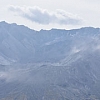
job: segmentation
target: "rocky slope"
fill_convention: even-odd
[[[20,26],[15,24],[9,24],[5,22],[0,22],[0,100],[100,100],[100,45],[100,30],[99,28],[87,27],[79,29],[67,30],[63,30],[55,29],[47,30],[35,31],[21,25]]]

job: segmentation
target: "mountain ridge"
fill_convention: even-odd
[[[99,28],[87,27],[78,29],[68,30],[57,29],[45,30],[35,31],[21,25],[22,26],[15,24],[7,24],[6,22],[2,22],[1,24],[0,22],[0,91],[0,100],[100,100],[100,45],[100,30]]]
[[[33,54],[34,57],[36,55],[34,55],[35,51],[37,51],[38,51],[40,46],[49,44],[48,46],[50,46],[50,43],[53,45],[56,43],[59,43],[59,41],[64,40],[62,41],[63,45],[65,44],[63,42],[67,40],[66,39],[70,34],[70,38],[75,35],[79,33],[79,36],[82,30],[82,35],[80,36],[85,35],[83,34],[89,35],[93,33],[94,34],[95,36],[96,32],[99,32],[99,28],[88,27],[77,29],[67,30],[59,29],[43,30],[37,31],[29,29],[29,28],[22,25],[18,25],[14,23],[13,24],[9,24],[4,21],[1,22],[0,23],[0,33],[1,37],[0,42],[1,40],[3,44],[1,44],[2,47],[0,48],[5,48],[5,50],[0,49],[3,53],[3,55],[4,55],[13,60],[14,61],[20,61],[20,59],[18,58],[24,59],[22,58],[27,58],[27,56]],[[13,55],[17,55],[15,59],[13,56]],[[87,33],[89,33],[89,34],[85,33],[88,31],[91,31]],[[24,49],[24,51],[26,52],[22,53]],[[7,52],[9,51],[10,52],[9,53],[5,53]],[[21,48],[18,50],[16,49]],[[12,49],[12,53],[10,53],[11,52]],[[32,57],[28,58],[31,59],[31,58]],[[94,32],[92,32],[93,30]],[[30,51],[29,49],[30,47]],[[36,48],[36,50],[34,49]],[[43,52],[42,50],[41,52]],[[36,58],[32,58],[34,59]],[[44,59],[43,57],[42,59]],[[84,34],[83,33],[84,31]],[[11,50],[10,49],[11,47]],[[6,50],[8,51],[5,51]],[[55,53],[56,55],[56,52]],[[24,55],[25,54],[27,55]],[[20,56],[21,55],[23,56]],[[95,34],[94,33],[95,32]]]

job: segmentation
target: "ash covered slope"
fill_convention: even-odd
[[[47,31],[46,30],[36,31],[30,29],[26,27],[21,25],[19,26],[15,24],[9,24],[5,22],[1,22],[0,25],[0,55],[6,60],[13,62],[19,62],[23,63],[28,62],[40,62],[45,61],[54,62],[59,60],[65,57],[65,53],[70,49],[65,45],[69,46],[70,42],[70,40],[68,36],[67,37],[69,31],[63,30],[58,30],[54,29]],[[67,45],[66,43],[67,41]],[[65,48],[62,48],[63,47]]]
[[[77,39],[79,40],[78,43],[83,41],[84,42],[92,41],[91,38],[96,36],[100,33],[98,27],[97,29],[89,27],[90,28],[86,28],[71,30],[62,30],[56,29],[48,30],[35,31],[28,28],[24,26],[20,25],[13,24],[9,24],[5,22],[1,22],[0,25],[0,57],[6,64],[10,62],[19,62],[23,63],[28,62],[55,62],[60,60],[66,57],[67,53],[68,55],[71,50],[72,50],[75,45],[77,45]]]
[[[47,31],[48,30],[35,31],[23,26],[19,26],[15,24],[8,24],[4,22],[1,22],[0,25],[0,91],[0,100],[100,100],[100,29],[98,28],[87,27],[85,28],[70,30],[64,30],[54,29]]]

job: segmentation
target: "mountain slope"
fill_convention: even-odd
[[[49,30],[34,31],[24,26],[20,25],[13,24],[9,24],[5,22],[0,22],[0,91],[0,100],[100,100],[100,45],[100,30],[99,28],[87,27],[78,29],[68,30],[53,29]]]

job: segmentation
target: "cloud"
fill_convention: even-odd
[[[33,22],[35,22],[39,24],[44,24],[44,25],[56,23],[55,24],[71,25],[77,25],[81,23],[82,21],[82,19],[77,16],[67,12],[63,10],[61,10],[59,9],[54,12],[51,12],[45,9],[42,9],[36,6],[32,7],[28,7],[22,6],[24,7],[16,6],[12,6],[12,5],[8,7],[9,10],[16,13],[20,16],[29,20]]]
[[[18,68],[20,69],[13,69],[12,67],[10,68],[5,71],[0,71],[0,81],[2,79],[6,81],[7,82],[11,82],[16,81],[23,82],[27,79],[29,79],[29,74],[28,74],[26,69],[26,71],[23,69]]]

